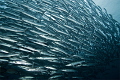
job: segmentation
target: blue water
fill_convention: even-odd
[[[114,19],[118,21],[119,23],[120,21],[120,0],[93,0],[96,4],[103,8],[106,8],[108,12],[108,14],[112,14]]]

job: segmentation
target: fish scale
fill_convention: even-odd
[[[96,79],[97,74],[102,72],[99,70],[104,70],[106,65],[107,65],[113,61],[119,59],[120,35],[120,23],[114,20],[111,15],[107,14],[107,12],[102,10],[99,6],[95,5],[92,0],[5,0],[0,2],[0,70],[3,68],[4,72],[0,74],[0,78],[4,80],[6,77],[10,79],[20,79],[25,80],[23,79],[40,80],[75,80],[73,79],[82,80],[91,80]]]

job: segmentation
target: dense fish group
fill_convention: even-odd
[[[100,7],[95,5],[95,3],[91,0],[0,0],[0,79],[6,79],[6,77],[10,79],[18,79],[23,80],[27,79],[34,80],[72,80],[89,80],[95,78],[97,73],[98,73],[105,69],[105,65],[116,59],[119,59],[120,39],[120,24],[112,18],[112,16],[108,14],[106,10],[103,11]]]

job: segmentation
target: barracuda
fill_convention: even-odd
[[[108,14],[106,10],[104,11],[91,0],[0,0],[0,79],[6,80],[7,79],[19,80],[24,80],[28,79],[33,80],[94,80],[99,79],[98,74],[102,74],[103,77],[105,72],[112,67],[117,70],[119,62],[120,38],[120,23],[114,20],[111,15]],[[118,61],[117,65],[113,64]],[[105,80],[108,79],[109,78],[104,78]],[[107,73],[112,73],[111,71]]]

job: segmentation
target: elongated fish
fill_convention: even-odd
[[[8,80],[6,79],[14,80],[52,80],[99,80],[101,76],[105,75],[106,73],[111,74],[109,73],[115,74],[109,71],[109,69],[115,70],[117,76],[118,69],[120,50],[120,23],[113,19],[111,15],[108,14],[106,10],[104,11],[91,0],[0,0],[0,80]],[[103,80],[111,80],[108,78],[104,77]],[[118,80],[115,76],[113,80]]]

